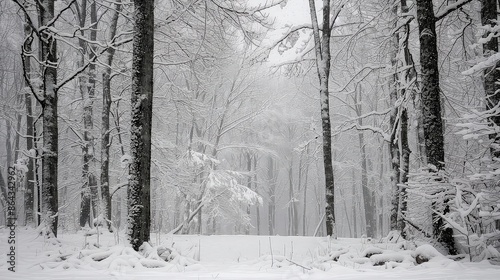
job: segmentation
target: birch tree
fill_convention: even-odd
[[[314,46],[316,67],[320,88],[320,97],[322,129],[323,145],[323,160],[325,177],[326,197],[326,223],[327,235],[336,238],[335,227],[335,215],[334,206],[335,202],[334,195],[334,180],[332,156],[330,111],[329,104],[329,92],[330,66],[331,58],[330,49],[331,26],[335,22],[335,18],[330,24],[330,0],[323,0],[322,15],[322,21],[321,34],[316,12],[315,0],[309,0],[311,20],[313,28]]]

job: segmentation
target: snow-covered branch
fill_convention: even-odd
[[[439,21],[445,17],[449,14],[467,4],[473,0],[459,0],[454,3],[449,5],[446,7],[441,11],[435,15],[435,20],[436,22]]]

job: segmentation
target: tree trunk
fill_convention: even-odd
[[[24,95],[26,111],[26,148],[29,154],[28,165],[28,170],[26,174],[26,190],[24,198],[25,202],[25,207],[26,225],[34,225],[34,194],[35,190],[34,175],[34,160],[31,156],[31,152],[34,147],[34,125],[31,93],[27,90]],[[31,78],[31,59],[27,56],[23,61],[25,74],[28,80]],[[31,46],[32,40],[27,40],[23,47],[26,52],[30,53],[32,50]],[[27,37],[31,32],[31,27],[26,22],[24,25],[24,33]],[[29,86],[28,81],[24,80],[24,85],[26,89]]]
[[[389,79],[390,99],[391,108],[390,119],[391,136],[389,145],[391,165],[391,171],[390,175],[391,183],[391,199],[390,222],[390,230],[394,230],[398,229],[397,224],[399,209],[399,188],[398,184],[400,183],[400,152],[398,144],[400,140],[399,131],[398,107],[396,105],[399,98],[397,88],[398,78],[398,74],[394,73]],[[398,61],[399,36],[398,32],[395,31],[390,41],[391,64],[395,73],[397,71]],[[396,27],[397,25],[398,12],[397,5],[394,5],[392,12],[392,20],[394,21],[393,26]]]
[[[303,197],[303,204],[302,223],[302,232],[303,236],[307,236],[306,225],[307,202],[307,190],[308,182],[309,164],[307,158],[308,160],[309,154],[309,145],[306,145],[306,151],[305,149],[306,157],[305,171],[304,178]]]
[[[47,31],[42,31],[43,38],[41,41],[41,61],[45,62],[44,70],[42,79],[43,89],[43,99],[42,103],[43,125],[42,172],[41,208],[42,220],[46,227],[45,234],[57,237],[58,215],[58,186],[57,182],[58,172],[58,137],[57,106],[58,95],[56,86],[57,82],[57,50],[55,37]],[[47,26],[54,17],[54,0],[42,0],[37,3],[41,26]]]
[[[101,127],[101,164],[100,168],[101,173],[100,177],[101,181],[101,209],[103,217],[108,221],[108,230],[112,232],[111,219],[111,214],[112,210],[111,203],[109,175],[110,147],[111,143],[110,138],[110,122],[111,104],[112,100],[111,95],[111,73],[113,60],[115,52],[115,48],[109,48],[106,52],[107,56],[106,59],[106,66],[102,75],[103,83],[103,94],[102,113],[101,118],[102,122]],[[115,6],[112,17],[108,39],[109,41],[113,41],[116,34],[119,15],[121,11],[121,0],[117,0]]]
[[[295,200],[296,200],[294,192],[293,181],[293,158],[294,157],[290,158],[290,165],[288,169],[289,190],[288,195],[289,193],[288,210],[288,234],[289,236],[293,236],[297,235],[297,221],[298,223],[297,214],[296,204]]]
[[[82,228],[88,223],[90,227],[94,226],[91,219],[92,215],[95,219],[98,215],[98,197],[97,180],[94,165],[94,150],[93,123],[93,104],[95,92],[95,65],[91,64],[86,73],[79,76],[79,86],[82,97],[83,105],[83,138],[82,149],[83,159],[82,172],[83,182],[81,198],[80,225]],[[94,58],[95,47],[90,50],[85,40],[81,37],[79,40],[79,46],[82,51],[78,67],[84,66],[87,53],[90,60]],[[97,14],[95,1],[92,1],[90,7],[91,21],[90,38],[91,42],[96,40]],[[83,37],[85,36],[83,28],[86,26],[87,10],[88,0],[83,0],[81,4],[79,16],[79,22],[81,29],[79,34]]]
[[[315,4],[315,0],[309,0],[310,12],[314,38],[317,74],[320,86],[320,97],[323,144],[323,158],[325,178],[326,198],[326,223],[327,235],[336,238],[335,226],[334,189],[334,184],[333,163],[331,145],[331,128],[329,106],[329,86],[330,64],[331,59],[330,54],[330,39],[331,35],[330,20],[330,0],[323,0],[323,7],[322,29],[321,40],[320,38],[320,31],[317,18]]]
[[[252,157],[250,151],[247,151],[246,154],[246,160],[247,165],[246,165],[248,173],[247,182],[247,188],[250,189],[251,189],[252,183],[252,174],[251,176],[252,168]],[[247,224],[245,227],[245,234],[248,235],[250,234],[250,224]],[[247,205],[246,213],[247,213],[249,219],[251,217],[250,206],[251,205]]]
[[[444,169],[444,149],[443,122],[441,112],[439,77],[437,42],[437,35],[435,29],[436,19],[434,13],[432,0],[417,0],[417,17],[419,28],[420,54],[421,74],[421,89],[422,111],[424,137],[426,149],[426,155],[428,164],[434,166],[439,170]],[[450,228],[443,229],[444,221],[441,217],[434,214],[433,220],[434,236],[448,249],[450,254],[456,254],[457,252],[453,235],[453,230]],[[448,206],[445,206],[445,214],[449,211]]]
[[[498,80],[500,79],[499,62],[496,65],[484,70],[484,86],[486,101],[486,110],[491,110],[500,103],[500,92],[498,92]],[[493,0],[481,0],[481,24],[484,26],[497,26],[497,1]],[[494,54],[498,53],[498,37],[494,36],[487,42],[483,44],[483,56],[488,57]],[[498,133],[494,134],[490,134],[490,138],[493,142],[490,151],[492,157],[500,158],[500,138]],[[496,114],[488,119],[492,125],[500,126],[500,115]],[[485,32],[484,37],[490,36],[490,32]]]
[[[153,61],[154,39],[154,0],[134,0],[135,12],[135,21],[133,47],[132,80],[130,146],[131,158],[129,166],[128,211],[128,238],[133,248],[137,251],[142,244],[150,240],[150,176],[151,154],[151,132],[153,87]]]
[[[376,227],[375,207],[374,203],[374,196],[373,192],[369,189],[368,182],[368,167],[367,163],[366,150],[364,138],[364,133],[361,129],[358,133],[359,146],[360,150],[361,172],[361,182],[363,197],[365,213],[366,229],[366,237],[375,237]],[[362,115],[362,109],[361,104],[362,100],[361,96],[362,92],[360,87],[359,91],[356,89],[354,98],[355,108],[356,113],[358,117],[357,121],[359,126],[363,126]]]
[[[400,179],[402,186],[400,189],[399,198],[399,209],[398,222],[397,227],[403,237],[406,238],[406,233],[404,230],[406,226],[405,217],[407,210],[407,194],[406,185],[408,181],[409,165],[410,156],[411,152],[409,148],[408,139],[408,115],[407,110],[405,107],[402,111],[400,119],[401,123],[401,145],[402,149],[401,168],[401,179]]]
[[[254,181],[254,191],[257,193],[259,193],[258,189],[257,172],[257,161],[258,159],[256,154],[255,154],[253,159]],[[257,235],[260,235],[261,233],[260,222],[260,209],[261,205],[258,203],[257,202],[256,209],[256,215],[257,231]]]
[[[269,191],[268,192],[269,196],[268,215],[268,219],[269,235],[274,235],[275,233],[275,223],[276,201],[276,184],[275,165],[274,160],[271,155],[270,157],[269,155],[268,164],[268,170],[267,175]]]

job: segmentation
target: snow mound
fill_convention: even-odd
[[[413,264],[413,259],[409,254],[405,254],[402,252],[395,252],[391,253],[386,253],[371,255],[370,260],[374,266],[381,266],[387,263],[391,262],[402,263],[404,262]]]
[[[157,246],[153,247],[147,243],[144,243],[138,252],[128,246],[122,245],[117,245],[105,248],[85,249],[71,253],[65,253],[58,251],[46,252],[46,259],[37,265],[42,269],[54,269],[58,270],[77,269],[116,270],[122,271],[123,269],[134,268],[166,268],[168,271],[174,268],[191,266],[196,264],[197,262],[191,259],[181,256],[176,250],[163,246]]]
[[[374,255],[378,254],[382,254],[383,252],[383,250],[377,247],[368,247],[361,253],[361,257],[364,257],[369,258]]]

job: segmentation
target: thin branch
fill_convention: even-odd
[[[448,5],[444,10],[438,13],[435,17],[435,22],[438,22],[449,14],[467,4],[473,0],[460,0],[456,2],[456,3]]]

